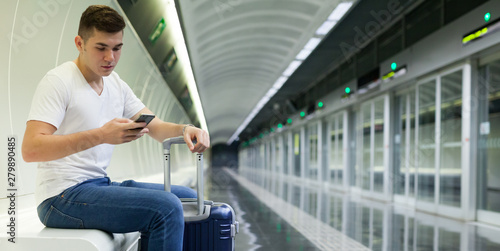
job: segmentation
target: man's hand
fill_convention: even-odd
[[[201,129],[191,126],[187,126],[184,130],[184,139],[188,147],[191,152],[196,152],[200,153],[205,151],[209,146],[210,148],[210,141],[209,136],[207,132]],[[194,139],[198,142],[194,145],[192,141],[193,141]]]
[[[135,122],[129,119],[123,118],[117,118],[110,121],[98,129],[100,130],[103,143],[114,144],[114,145],[119,144],[130,142],[137,139],[141,137],[145,134],[149,132],[149,129],[144,127],[147,125],[145,122]]]

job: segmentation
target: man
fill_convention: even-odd
[[[190,188],[178,186],[172,186],[172,193],[163,191],[163,184],[151,184],[132,181],[119,182],[111,182],[106,173],[114,145],[130,142],[148,134],[160,142],[167,138],[183,135],[188,148],[193,152],[202,152],[209,147],[209,138],[206,132],[193,126],[168,123],[155,118],[148,124],[134,122],[142,113],[153,114],[134,94],[125,82],[113,71],[120,58],[125,21],[117,12],[108,6],[97,5],[88,7],[82,15],[78,32],[74,42],[80,54],[74,61],[67,62],[48,72],[41,81],[34,96],[22,147],[23,159],[28,162],[39,162],[36,192],[40,220],[48,227],[101,229],[109,232],[120,233],[141,231],[141,250],[182,250],[182,244],[184,224],[182,208],[179,198],[196,197],[196,193]],[[195,138],[197,143],[193,144]]]

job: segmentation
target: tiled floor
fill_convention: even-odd
[[[240,225],[240,231],[236,239],[236,250],[399,250],[464,250],[500,250],[500,228],[483,224],[465,222],[418,212],[411,209],[380,202],[341,195],[317,187],[313,184],[300,184],[296,181],[288,181],[278,178],[239,175],[237,171],[225,169],[209,169],[206,185],[206,195],[210,200],[227,202],[235,209]]]

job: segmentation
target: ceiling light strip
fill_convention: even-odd
[[[167,13],[166,17],[174,35],[174,46],[176,53],[179,58],[179,63],[181,63],[184,70],[185,76],[187,80],[187,87],[190,95],[193,102],[198,119],[200,123],[200,127],[208,132],[209,131],[198,91],[196,82],[193,73],[186,45],[180,23],[177,13],[174,1],[171,0],[167,2],[167,7],[166,9]]]

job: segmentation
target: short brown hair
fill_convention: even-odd
[[[81,17],[78,31],[78,35],[82,37],[85,42],[93,35],[94,28],[100,31],[111,33],[115,33],[121,31],[125,28],[125,22],[122,16],[115,10],[108,6],[104,5],[91,5],[83,12]]]

